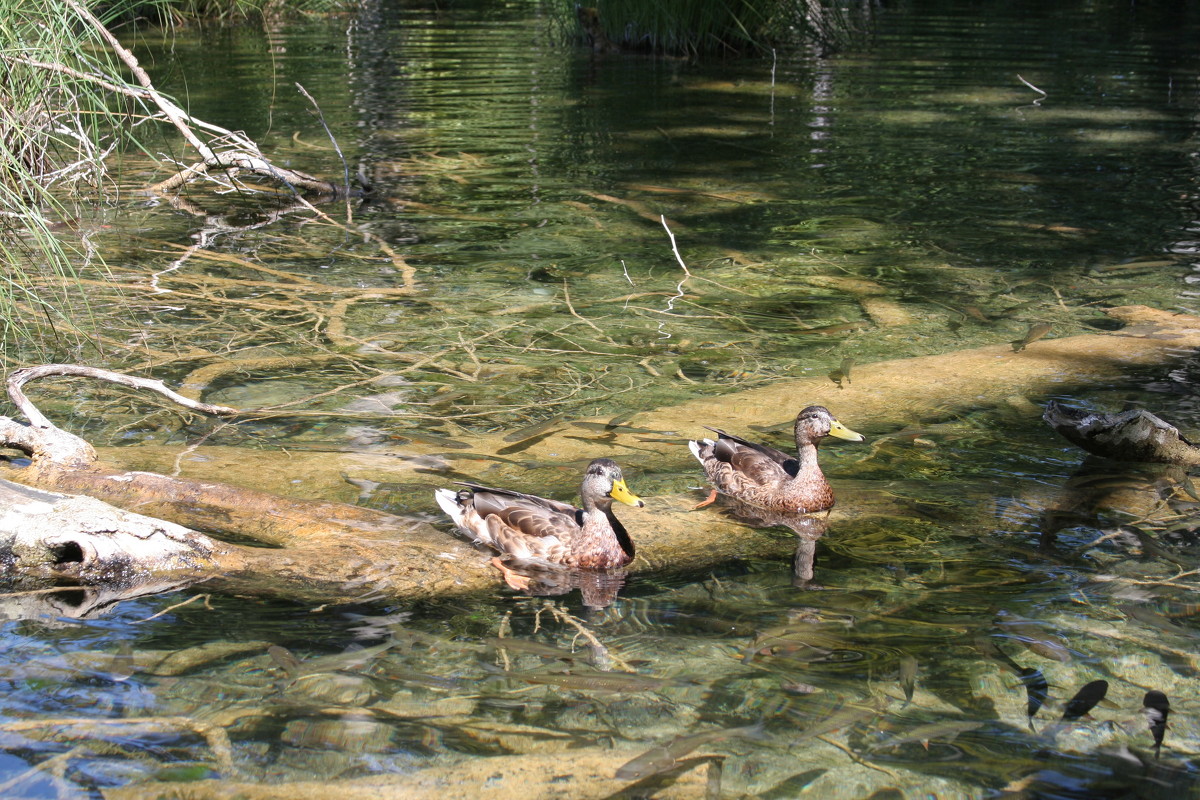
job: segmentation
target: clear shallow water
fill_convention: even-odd
[[[652,408],[785,376],[828,373],[849,356],[861,363],[1018,339],[1033,322],[1053,321],[1055,337],[1090,329],[1101,306],[1131,302],[1192,309],[1195,57],[1177,44],[1190,23],[1095,12],[1016,9],[985,21],[917,10],[883,16],[865,48],[823,61],[805,53],[707,66],[641,58],[601,60],[553,45],[538,9],[408,8],[366,12],[361,18],[146,42],[146,62],[205,119],[245,129],[292,166],[330,176],[342,168],[292,81],[304,83],[356,169],[360,161],[379,197],[355,210],[353,232],[291,213],[270,220],[258,204],[192,193],[197,210],[134,199],[106,211],[105,258],[128,289],[108,324],[112,337],[144,346],[126,364],[178,382],[228,358],[351,353],[349,358],[217,375],[204,399],[249,407],[289,401],[322,414],[219,428],[92,392],[60,398],[81,410],[70,426],[102,444],[203,443],[262,448],[366,448],[391,435],[509,430],[555,414],[578,417]],[[1063,487],[1144,485],[1161,474],[1076,475],[1082,457],[1026,412],[980,408],[929,421],[923,434],[888,439],[867,420],[845,420],[874,439],[869,447],[828,449],[822,458],[837,487],[893,494],[907,513],[834,527],[816,544],[812,579],[799,588],[787,560],[737,562],[714,574],[639,575],[607,610],[587,612],[574,594],[563,602],[608,652],[591,649],[537,600],[504,596],[400,608],[310,609],[222,596],[163,612],[192,593],[128,601],[85,620],[13,612],[3,662],[8,720],[195,716],[228,732],[230,753],[184,727],[42,737],[33,729],[8,729],[9,775],[58,755],[13,796],[50,796],[62,785],[82,796],[143,781],[348,779],[469,763],[478,758],[564,751],[557,773],[596,751],[629,757],[680,734],[765,722],[761,737],[720,739],[695,752],[724,752],[726,796],[985,796],[1007,787],[1038,797],[1155,795],[1195,784],[1193,584],[1147,586],[1195,563],[1186,497],[1170,516],[1143,523],[1164,550],[1126,534],[1090,547],[1125,516],[1079,511],[1047,521]],[[1078,398],[1108,409],[1143,403],[1187,430],[1200,428],[1190,390],[1196,366],[1187,360]],[[1152,749],[1138,710],[1148,688],[1166,691],[1174,708],[1161,760],[1135,768],[1118,748]],[[678,492],[700,480],[684,452],[631,478],[641,493]],[[1071,693],[1095,678],[1111,684],[1094,723],[1053,730]],[[366,492],[361,501],[398,511],[430,513],[427,486]],[[290,286],[286,276],[366,291],[407,285],[407,265],[416,293],[379,300]],[[1020,669],[1038,669],[1050,685],[1031,732]],[[623,663],[645,682],[606,692],[590,671]],[[445,354],[408,372],[367,352],[365,341],[420,359]],[[694,276],[673,305],[682,277],[658,215],[666,215]],[[576,477],[541,472],[529,490],[570,496]],[[564,651],[498,650],[499,634]],[[230,259],[174,258],[195,241]],[[1165,615],[1180,631],[1122,610],[1132,603]],[[926,747],[905,733],[945,721]],[[290,649],[302,666],[269,655],[269,643]],[[161,661],[179,651],[196,658],[183,669]],[[1018,630],[1001,611],[1037,622]],[[158,295],[138,288],[160,271]],[[846,712],[822,739],[809,734]]]

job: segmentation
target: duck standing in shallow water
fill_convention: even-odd
[[[718,434],[718,440],[703,439],[689,442],[689,448],[702,465],[714,489],[708,498],[696,507],[712,504],[718,491],[760,508],[802,514],[827,510],[834,505],[834,495],[818,464],[818,445],[823,438],[831,436],[850,441],[864,441],[865,437],[845,427],[823,406],[809,406],[798,414],[795,423],[796,457],[765,445],[750,442],[714,428],[707,428]]]
[[[628,489],[618,465],[610,459],[602,458],[593,461],[587,466],[580,492],[582,507],[518,492],[466,484],[464,490],[436,489],[434,498],[460,529],[513,561],[542,567],[596,569],[611,569],[625,566],[633,560],[635,548],[624,527],[612,512],[612,500],[638,507],[645,503]],[[513,572],[499,556],[491,562],[503,572],[507,583],[515,589],[528,589],[528,579]]]

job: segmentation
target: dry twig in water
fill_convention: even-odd
[[[203,600],[205,609],[214,610],[210,603],[211,595],[206,593],[195,595],[187,600],[172,605],[148,617],[134,621],[139,623],[149,621],[164,615],[199,600]]]
[[[618,656],[613,655],[603,643],[577,618],[560,608],[552,601],[546,601],[538,613],[540,615],[541,610],[546,610],[558,621],[575,629],[577,633],[572,642],[572,648],[576,639],[583,637],[591,647],[595,658],[599,661],[607,661],[619,669],[628,672],[637,672],[634,668]]]

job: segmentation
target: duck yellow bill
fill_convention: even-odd
[[[615,482],[609,494],[613,499],[632,506],[639,507],[644,507],[644,502],[629,490],[624,480],[622,479]]]
[[[846,427],[838,421],[834,420],[831,425],[829,435],[845,440],[852,441],[865,441],[864,436]]]

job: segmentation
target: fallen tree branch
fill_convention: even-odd
[[[235,415],[239,413],[238,409],[199,402],[176,393],[159,380],[142,378],[86,366],[62,364],[52,364],[19,369],[11,372],[5,384],[10,399],[20,412],[37,428],[56,428],[29,400],[23,391],[24,384],[41,377],[59,376],[88,377],[130,387],[147,389],[161,394],[176,403],[190,409],[219,416]]]
[[[191,180],[207,175],[210,170],[223,170],[231,180],[242,171],[266,177],[284,184],[297,193],[301,191],[336,196],[347,194],[349,188],[294,170],[278,167],[263,155],[257,145],[243,133],[231,131],[194,118],[156,89],[149,75],[137,60],[87,7],[76,0],[65,0],[67,6],[92,28],[133,74],[141,89],[121,85],[102,76],[93,75],[58,64],[46,64],[23,59],[11,59],[27,65],[60,73],[79,80],[87,80],[111,91],[149,103],[156,107],[181,135],[201,156],[202,161],[180,170],[176,175],[151,187],[155,191],[163,193],[173,191]],[[219,151],[195,133],[193,126],[214,134],[229,145],[228,149]]]
[[[7,561],[23,574],[58,579],[66,578],[88,582],[132,583],[150,568],[159,573],[196,570],[211,565],[221,546],[211,539],[179,525],[117,509],[91,497],[51,494],[0,479],[0,548],[8,557]]]
[[[235,179],[241,170],[275,179],[292,189],[334,196],[341,195],[338,185],[295,170],[278,167],[259,153],[248,151],[229,150],[221,152],[213,152],[201,162],[195,163],[163,181],[151,186],[151,190],[160,193],[172,192],[191,180],[208,175],[209,170],[223,170],[230,179]]]
[[[15,371],[6,382],[14,404],[34,423],[26,426],[0,416],[0,444],[21,449],[33,460],[8,474],[20,484],[0,483],[0,561],[11,575],[36,580],[137,587],[152,583],[161,590],[200,580],[221,581],[240,590],[332,603],[403,596],[430,596],[454,586],[480,589],[490,584],[486,572],[475,567],[472,549],[423,522],[346,504],[287,498],[221,483],[182,480],[151,472],[113,471],[100,466],[89,443],[54,426],[25,396],[22,387],[32,378],[58,375],[90,377],[155,391],[190,409],[223,415],[240,413],[235,409],[198,402],[170,390],[161,382],[75,365],[48,365]],[[199,531],[205,530],[242,537],[269,547],[246,547],[218,541]],[[37,491],[33,486],[70,492],[66,495]],[[106,501],[143,512],[136,514],[108,505]]]

